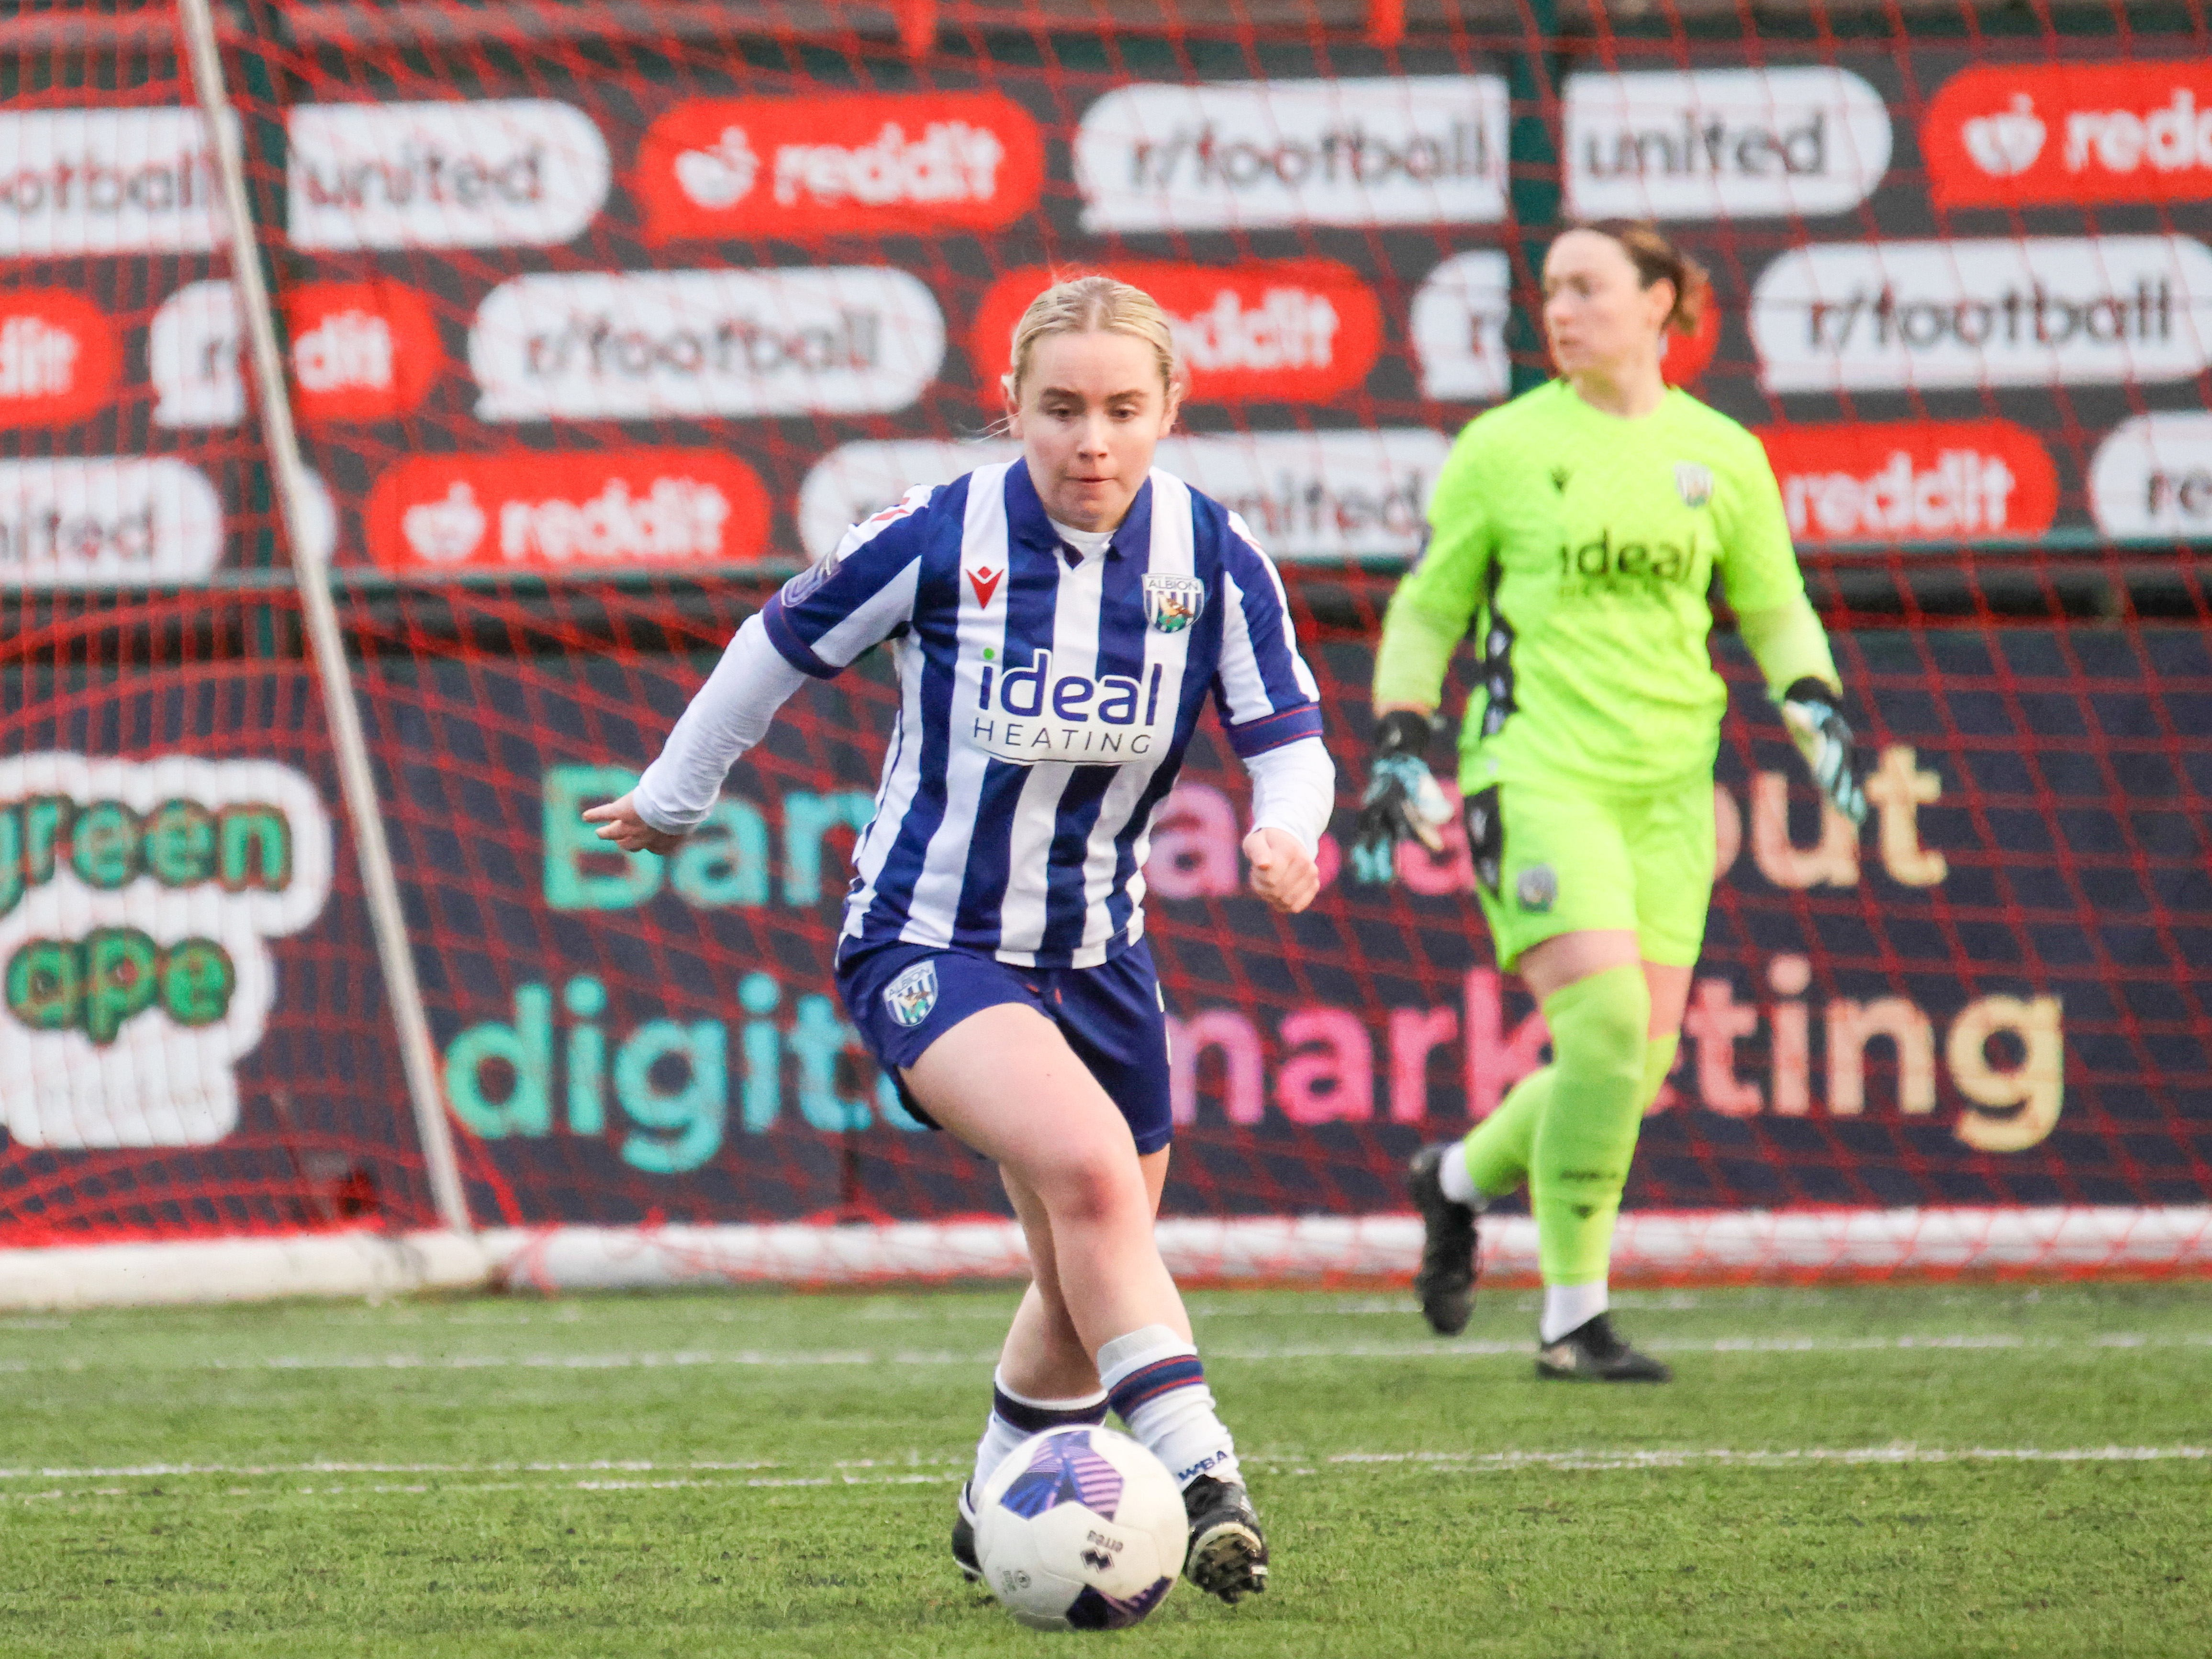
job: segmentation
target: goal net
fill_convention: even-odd
[[[162,11],[154,52],[30,52],[0,61],[0,1247],[296,1233],[422,1213],[428,1194],[398,1079],[316,684],[307,670],[260,444],[246,416],[216,168]],[[36,37],[39,19],[17,16],[4,27]]]
[[[1865,834],[1823,817],[1733,635],[1715,635],[1733,696],[1717,786],[1722,872],[1677,1072],[1645,1126],[1620,1237],[1623,1273],[1656,1278],[1902,1271],[2172,1272],[2212,1256],[2212,884],[2203,738],[2212,710],[2201,539],[2212,526],[2212,42],[2189,9],[1801,8],[1493,9],[1402,0],[772,8],[252,4],[225,23],[227,75],[398,873],[472,1215],[517,1279],[565,1283],[1006,1272],[1018,1258],[989,1167],[906,1119],[848,1029],[828,975],[852,837],[866,823],[893,699],[881,660],[802,691],[692,842],[667,860],[602,853],[576,815],[629,786],[735,628],[782,579],[901,490],[1012,453],[991,434],[1012,319],[1053,273],[1101,268],[1144,283],[1174,315],[1191,398],[1160,463],[1240,510],[1280,563],[1324,702],[1349,831],[1376,627],[1456,428],[1545,373],[1531,319],[1543,246],[1572,218],[1655,217],[1714,274],[1711,322],[1669,347],[1667,373],[1765,441],[1875,769]],[[10,593],[0,817],[10,1067],[0,1243],[434,1223],[239,356],[241,321],[212,223],[194,94],[152,14],[115,13],[96,52],[24,33],[0,124],[0,415],[22,439],[0,471]],[[1163,1225],[1180,1270],[1225,1276],[1400,1273],[1415,1245],[1398,1174],[1415,1146],[1462,1132],[1545,1055],[1542,1021],[1490,955],[1464,845],[1405,856],[1390,890],[1351,886],[1332,840],[1315,909],[1279,920],[1243,893],[1240,769],[1209,731],[1153,837],[1147,922],[1174,1017],[1177,1139]],[[252,1040],[201,1018],[219,980],[261,999]],[[1498,1267],[1527,1272],[1534,1237],[1522,1220],[1491,1229]]]

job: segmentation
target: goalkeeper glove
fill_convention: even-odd
[[[1413,838],[1433,853],[1443,850],[1441,827],[1450,820],[1452,807],[1423,757],[1431,734],[1428,718],[1412,710],[1395,710],[1382,716],[1376,724],[1369,783],[1363,797],[1351,858],[1354,879],[1364,884],[1388,884],[1395,877],[1396,848],[1401,842]]]
[[[1867,816],[1867,801],[1857,773],[1856,754],[1851,729],[1838,708],[1838,694],[1817,678],[1804,677],[1793,683],[1780,700],[1780,709],[1787,729],[1807,763],[1816,785],[1837,811],[1856,825]]]

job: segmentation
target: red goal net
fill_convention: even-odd
[[[1712,323],[1669,349],[1668,375],[1762,436],[1876,767],[1866,835],[1822,820],[1733,637],[1715,638],[1734,696],[1718,781],[1723,870],[1678,1072],[1644,1129],[1623,1239],[1650,1273],[2176,1266],[2212,1249],[2212,1025],[2200,984],[2212,951],[2212,674],[2201,538],[2212,532],[2212,40],[2190,8],[2092,7],[2037,21],[2009,7],[1652,9],[1638,16],[1401,3],[956,4],[762,9],[256,4],[226,24],[225,56],[276,303],[471,1206],[479,1224],[532,1229],[951,1220],[1005,1207],[985,1165],[905,1121],[847,1030],[827,975],[852,836],[867,819],[891,699],[878,661],[800,694],[695,841],[666,860],[600,854],[575,813],[627,786],[740,622],[784,576],[899,490],[1011,453],[989,434],[1011,318],[1053,271],[1105,268],[1143,282],[1175,316],[1192,398],[1161,463],[1241,510],[1281,563],[1323,693],[1348,814],[1365,741],[1370,644],[1453,433],[1544,370],[1529,320],[1544,242],[1571,217],[1656,217],[1714,273]],[[23,35],[1,123],[1,411],[74,329],[96,379],[26,420],[2,535],[31,534],[36,457],[164,456],[195,469],[224,512],[204,568],[19,575],[4,684],[9,750],[82,756],[85,781],[0,792],[0,832],[34,870],[37,799],[127,800],[144,848],[163,800],[101,791],[100,764],[287,763],[328,818],[331,901],[268,944],[270,1013],[221,1138],[45,1144],[8,1123],[0,1230],[15,1241],[431,1218],[281,560],[222,258],[158,240],[185,211],[159,160],[202,132],[154,12],[111,15],[96,52]],[[1280,921],[1241,892],[1242,779],[1207,736],[1154,837],[1148,924],[1176,1020],[1177,1153],[1165,1208],[1223,1272],[1389,1267],[1405,1155],[1478,1119],[1544,1052],[1540,1019],[1492,963],[1463,848],[1407,859],[1388,892],[1331,879],[1311,914]],[[64,969],[5,953],[4,1035],[35,1030]],[[149,957],[154,999],[118,1015],[123,1047],[197,1055]]]
[[[237,331],[215,167],[164,10],[102,16],[19,14],[0,27],[0,1246],[292,1231],[425,1213],[428,1192],[406,1111],[315,682],[307,671],[261,445],[235,362]],[[102,32],[142,39],[149,49],[53,52]]]

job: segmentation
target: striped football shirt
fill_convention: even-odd
[[[795,669],[827,679],[875,643],[893,641],[901,707],[870,823],[859,845],[842,933],[859,940],[960,946],[1027,967],[1088,967],[1107,961],[1142,937],[1143,864],[1152,817],[1172,786],[1209,693],[1236,752],[1247,758],[1322,732],[1316,681],[1298,653],[1278,573],[1237,515],[1165,471],[1152,470],[1103,554],[1086,557],[1059,537],[1021,460],[981,468],[945,485],[920,488],[850,532],[831,557],[791,580],[763,614],[767,637]]]

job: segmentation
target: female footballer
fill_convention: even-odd
[[[1152,1227],[1166,1172],[1171,1116],[1164,1001],[1143,933],[1143,867],[1152,817],[1172,785],[1208,694],[1253,782],[1255,828],[1243,843],[1255,892],[1281,913],[1307,907],[1320,884],[1313,856],[1334,794],[1313,677],[1297,652],[1279,577],[1239,517],[1151,464],[1177,411],[1178,384],[1168,319],[1143,291],[1095,275],[1054,285],[1030,304],[1016,329],[1003,390],[1022,459],[923,488],[850,531],[832,556],[791,581],[738,635],[633,793],[585,815],[624,850],[667,851],[708,812],[732,762],[759,740],[777,707],[810,677],[828,679],[875,643],[891,641],[901,702],[871,824],[861,836],[835,966],[839,990],[860,1035],[916,1113],[996,1162],[1028,1243],[1034,1272],[1003,1348],[973,1481],[961,1491],[953,1553],[975,1576],[972,1494],[1019,1440],[1059,1424],[1103,1422],[1109,1406],[1182,1484],[1191,1528],[1187,1576],[1228,1602],[1266,1586],[1267,1549]]]
[[[1797,568],[1776,482],[1759,441],[1741,426],[1662,380],[1664,331],[1692,330],[1708,291],[1705,271],[1650,226],[1610,222],[1568,230],[1553,242],[1543,267],[1544,325],[1559,378],[1471,422],[1457,441],[1432,495],[1430,545],[1389,605],[1375,665],[1375,757],[1353,859],[1363,880],[1389,880],[1398,842],[1412,836],[1436,848],[1448,808],[1425,763],[1447,664],[1473,623],[1480,666],[1460,739],[1460,788],[1479,896],[1502,970],[1517,970],[1540,1006],[1552,1037],[1553,1061],[1520,1082],[1464,1140],[1423,1148],[1408,1173],[1426,1236],[1415,1287],[1429,1323],[1442,1334],[1463,1330],[1472,1309],[1479,1211],[1528,1182],[1545,1285],[1537,1370],[1547,1378],[1665,1381],[1669,1371],[1616,1336],[1607,1315],[1610,1241],[1641,1121],[1672,1066],[1715,876],[1714,765],[1726,692],[1708,657],[1709,587],[1717,576],[1784,720],[1828,800],[1856,823],[1866,812],[1831,652]]]

